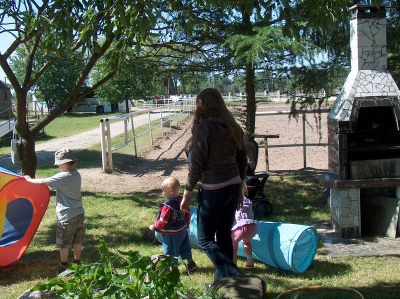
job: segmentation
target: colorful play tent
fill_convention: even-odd
[[[4,168],[0,167],[0,267],[8,266],[21,258],[29,245],[41,221],[49,203],[50,195],[48,187],[44,185],[35,185],[27,182],[23,177]]]
[[[256,221],[259,228],[258,233],[252,238],[253,258],[258,260],[268,265],[281,269],[291,271],[295,273],[303,273],[309,268],[316,254],[318,243],[318,238],[316,230],[312,226],[308,226],[288,223]],[[191,217],[189,231],[189,239],[192,248],[200,248],[197,237],[197,208],[191,206]],[[242,242],[239,242],[238,256],[246,257]],[[157,238],[161,241],[161,236],[156,234]]]

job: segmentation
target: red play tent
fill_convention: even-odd
[[[4,168],[0,167],[0,267],[8,266],[18,260],[22,256],[29,245],[41,221],[49,203],[50,194],[48,187],[44,185],[35,185],[27,182],[23,177]]]

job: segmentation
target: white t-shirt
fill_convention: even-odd
[[[61,172],[51,177],[46,179],[47,185],[52,189],[56,190],[56,211],[57,219],[61,222],[65,222],[79,215],[84,213],[84,209],[82,205],[81,184],[81,177],[79,172],[75,170],[71,170],[73,171]]]

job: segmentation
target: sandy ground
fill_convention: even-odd
[[[187,178],[188,167],[183,149],[186,141],[190,134],[191,117],[174,129],[166,138],[157,140],[155,144],[137,157],[128,157],[119,161],[114,164],[115,170],[112,174],[101,173],[101,169],[85,169],[81,171],[84,178],[83,188],[88,190],[101,187],[104,191],[121,192],[126,193],[144,191],[150,191],[159,192],[159,187],[163,179],[169,176],[176,176],[183,185]],[[307,147],[306,161],[308,161],[304,169],[304,159],[302,143],[303,137],[303,125],[302,118],[296,119],[289,119],[287,115],[278,115],[276,116],[258,116],[256,120],[256,134],[279,134],[279,138],[268,139],[268,146],[279,145],[299,144],[299,146],[278,148],[274,147],[268,149],[269,165],[269,171],[271,175],[289,172],[315,172],[326,171],[328,166],[327,146],[317,146]],[[326,114],[322,114],[321,131],[317,131],[318,126],[313,115],[307,116],[306,129],[307,143],[327,143]],[[289,107],[283,104],[270,104],[266,105],[259,105],[258,111],[288,111]],[[264,146],[260,146],[257,171],[266,171]],[[256,139],[261,142],[264,139]]]
[[[100,163],[98,167],[87,169],[79,169],[79,162],[78,168],[82,176],[82,189],[120,193],[145,192],[159,192],[161,181],[168,176],[176,176],[183,185],[186,179],[188,168],[183,147],[190,134],[191,116],[177,126],[163,138],[158,140],[151,146],[136,157],[129,155],[113,155],[114,165],[114,170],[112,174],[104,173]],[[303,124],[301,115],[297,120],[286,115],[256,116],[256,134],[278,134],[279,138],[268,139],[269,171],[271,175],[277,175],[288,172],[322,172],[327,170],[328,164],[327,146],[311,146],[306,148],[306,166],[303,151]],[[66,138],[57,139],[37,145],[36,150],[38,161],[38,168],[45,161],[53,158],[53,153],[60,148],[69,147],[77,151],[100,143],[100,128]],[[309,114],[305,123],[306,143],[327,143],[327,128],[326,124],[327,114],[321,114],[321,122],[315,120],[319,117]],[[257,111],[289,111],[289,106],[282,103],[270,103],[266,104],[259,104]],[[264,146],[260,145],[257,171],[266,171]],[[18,172],[18,165],[12,165],[9,156],[0,158],[0,165],[11,170]],[[118,125],[113,125],[113,133],[122,130]],[[298,146],[272,147],[280,145],[291,145],[296,144]],[[256,141],[261,142],[263,138],[257,138]]]

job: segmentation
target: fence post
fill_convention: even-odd
[[[110,123],[108,119],[106,119],[106,124],[107,148],[107,171],[108,173],[112,173],[113,171],[112,150],[111,149],[111,138],[110,127]]]
[[[279,138],[279,134],[256,134],[255,133],[254,138],[264,138],[265,156],[266,168],[266,172],[269,172],[269,163],[268,146],[268,138]]]
[[[128,119],[126,118],[124,118],[124,140],[125,144],[128,144],[128,132],[127,123]]]
[[[135,133],[134,126],[133,116],[131,115],[130,115],[132,127],[132,131],[134,146],[134,152],[136,158],[137,156],[137,152],[136,137]]]
[[[164,123],[162,111],[163,111],[160,107],[160,122],[162,134],[163,137],[164,135],[164,128],[163,130],[164,126]]]
[[[105,132],[105,128],[104,119],[101,119],[100,122],[100,128],[101,144],[102,162],[102,168],[103,172],[106,172],[106,166],[107,162],[106,155],[106,149]]]
[[[114,172],[113,171],[112,159],[111,146],[110,129],[108,120],[107,118],[104,122],[104,118],[100,120],[101,140],[102,158],[103,172],[110,173]]]
[[[150,133],[151,145],[153,145],[153,137],[152,130],[151,119],[151,115],[149,110],[148,112],[148,117]]]
[[[264,137],[264,141],[265,153],[266,171],[268,173],[269,171],[269,163],[268,148],[268,138],[266,137]]]
[[[168,105],[168,117],[170,121],[169,122],[169,126],[171,131],[172,122],[171,111],[171,105]],[[175,105],[175,102],[173,104],[175,108],[176,103]]]
[[[182,122],[182,117],[183,119],[182,115],[183,101],[183,99],[180,103],[179,101],[179,107],[180,105],[179,109],[179,113],[177,112],[176,111],[177,116],[177,127],[178,125],[178,124],[180,122]],[[178,123],[178,118],[179,116],[179,120],[180,121]]]

